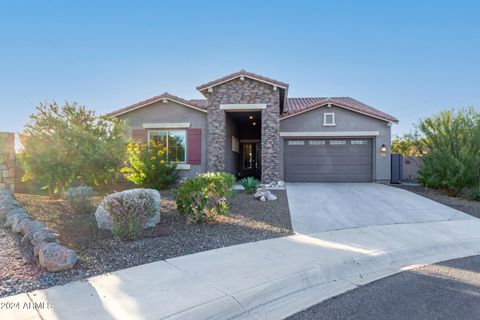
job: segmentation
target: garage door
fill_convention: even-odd
[[[307,139],[285,140],[285,181],[339,181],[352,182],[368,181],[372,181],[372,139],[325,139]]]

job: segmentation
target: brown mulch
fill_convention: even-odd
[[[202,251],[250,242],[285,236],[293,234],[285,191],[271,191],[279,198],[274,202],[261,202],[242,192],[238,192],[235,198],[231,200],[231,208],[228,216],[220,216],[214,222],[206,224],[190,224],[177,213],[172,191],[161,191],[161,222],[157,227],[145,231],[144,238],[136,241],[122,241],[114,239],[109,231],[98,230],[93,212],[81,214],[75,213],[66,201],[50,199],[44,196],[16,194],[16,197],[32,217],[43,221],[45,225],[57,232],[61,243],[76,251],[80,259],[72,270],[56,273],[49,273],[39,268],[31,255],[31,248],[20,248],[19,237],[4,229],[0,234],[0,296],[5,296],[64,283],[103,273],[147,263]],[[14,264],[14,268],[6,267]],[[100,197],[94,201],[99,202]]]

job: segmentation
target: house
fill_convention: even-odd
[[[242,70],[196,87],[206,99],[189,100],[165,93],[113,112],[108,115],[126,121],[129,136],[135,140],[145,142],[154,140],[167,146],[172,161],[177,161],[183,175],[192,175],[207,171],[227,171],[238,177],[255,176],[266,182],[281,180],[290,181],[370,181],[385,182],[390,180],[390,162],[391,124],[399,122],[396,118],[352,98],[344,97],[322,97],[288,98],[289,84]]]

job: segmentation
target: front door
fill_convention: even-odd
[[[261,143],[244,143],[242,144],[241,171],[241,177],[251,176],[255,177],[260,180],[261,174]]]

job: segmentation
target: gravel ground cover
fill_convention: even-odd
[[[219,217],[212,223],[200,225],[189,224],[177,213],[172,191],[161,191],[161,222],[157,228],[146,230],[144,239],[128,242],[113,239],[111,232],[98,230],[93,213],[76,215],[65,200],[53,200],[43,196],[16,194],[16,197],[32,217],[40,220],[59,233],[59,239],[62,244],[74,250],[80,258],[73,270],[56,273],[47,272],[36,265],[29,248],[22,248],[19,243],[21,238],[2,228],[0,232],[0,297],[47,287],[85,278],[90,276],[147,263],[212,249],[250,242],[285,236],[293,234],[285,191],[272,191],[279,199],[271,202],[261,202],[242,192],[237,192],[236,196],[231,202],[231,209],[229,215]]]
[[[452,197],[447,195],[444,191],[433,189],[426,189],[422,186],[417,186],[398,184],[400,185],[393,184],[390,186],[393,186],[407,190],[440,203],[450,207],[466,213],[475,217],[480,218],[480,202],[457,197]]]

